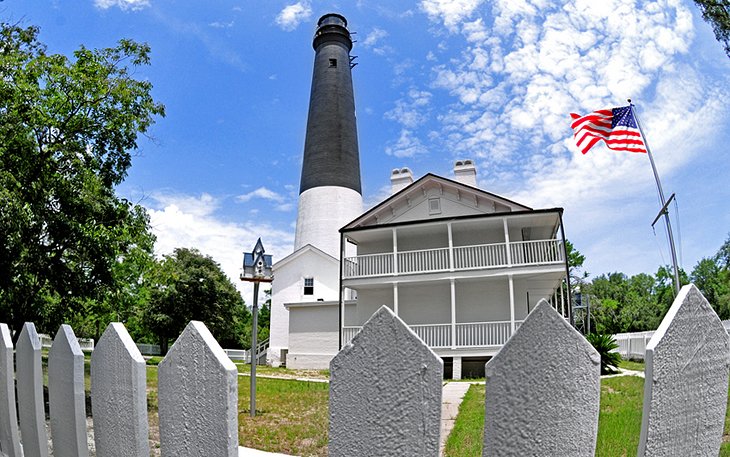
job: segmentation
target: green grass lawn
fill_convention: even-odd
[[[605,378],[601,380],[601,399],[598,434],[595,457],[629,457],[636,456],[641,426],[644,378],[632,376]],[[455,423],[454,429],[447,442],[446,457],[479,457],[482,452],[485,390],[484,386],[474,385],[469,389],[459,410],[459,414]],[[720,457],[730,457],[730,399],[729,401],[722,446],[720,450]]]
[[[277,368],[264,365],[259,365],[256,367],[257,375],[272,376],[287,378],[303,378],[329,380],[329,370],[302,369],[296,370],[279,367]],[[239,373],[246,375],[250,374],[251,368],[250,364],[239,363],[235,363]]]
[[[619,368],[628,370],[639,371],[645,371],[645,364],[644,362],[640,362],[628,360],[622,360],[619,364]]]

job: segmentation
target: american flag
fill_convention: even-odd
[[[647,153],[645,145],[630,105],[610,109],[598,110],[583,116],[571,112],[572,121],[571,127],[574,131],[574,137],[577,146],[584,155],[597,143],[603,140],[608,148],[614,150],[641,153]]]

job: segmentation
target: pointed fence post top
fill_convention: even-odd
[[[437,456],[439,451],[439,431],[443,369],[443,362],[407,325],[388,308],[383,306],[367,321],[360,332],[330,362],[330,401],[329,456],[364,455]]]
[[[402,338],[408,347],[412,347],[419,350],[424,349],[424,354],[428,354],[433,357],[434,361],[438,361],[442,363],[440,357],[424,343],[420,337],[388,307],[383,305],[374,313],[363,326],[361,330],[349,343],[344,346],[342,351],[336,355],[333,361],[346,355],[341,355],[345,349],[349,350],[354,346],[366,344],[365,341],[372,337],[371,334],[377,334],[381,337],[390,339],[395,338]]]
[[[232,362],[210,331],[202,321],[190,321],[181,334],[169,350],[168,353],[160,363],[158,367],[163,368],[171,363],[173,359],[178,360],[181,358],[201,356],[200,351],[209,354],[220,366],[223,371],[237,371],[236,365]]]
[[[25,347],[33,351],[42,349],[41,342],[35,327],[34,323],[30,322],[26,322],[23,326],[17,344],[18,348]]]
[[[106,328],[96,345],[92,354],[92,361],[95,355],[100,355],[115,351],[110,357],[116,357],[118,350],[122,350],[121,353],[126,354],[129,358],[135,362],[144,364],[145,362],[138,348],[132,339],[124,325],[119,322],[112,322]]]
[[[58,353],[59,351],[69,353],[75,356],[83,356],[83,352],[80,347],[80,346],[71,326],[67,324],[62,324],[59,328],[51,346],[50,353]]]
[[[721,338],[727,333],[719,317],[706,299],[694,284],[689,284],[682,287],[664,318],[647,345],[647,351],[656,351],[663,345],[673,344],[673,340],[688,341],[684,339],[701,337],[704,341],[704,335],[711,333]],[[700,332],[696,332],[698,326],[701,326]]]
[[[497,354],[486,365],[486,382],[484,455],[564,455],[592,457],[595,451],[598,423],[600,392],[600,356],[588,341],[545,301],[541,300],[524,322]]]
[[[683,287],[647,346],[642,424],[638,455],[717,455],[721,445],[728,394],[728,376],[730,372],[730,339],[719,318],[706,299],[694,285],[690,284]]]
[[[8,325],[4,323],[0,323],[0,337],[2,340],[3,348],[8,349],[13,349],[12,338]]]
[[[566,354],[572,358],[585,358],[588,362],[585,366],[600,366],[600,355],[582,335],[545,300],[541,299],[514,334],[494,357],[490,359],[485,368],[485,374],[488,379],[505,364],[520,363],[512,353],[530,352],[530,348],[539,346],[550,350],[546,351],[547,360],[537,362],[549,370],[555,363],[562,364],[561,361],[566,360]]]

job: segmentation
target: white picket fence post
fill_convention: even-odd
[[[646,348],[645,384],[642,423],[638,456],[683,455],[718,455],[722,439],[728,394],[728,378],[730,371],[730,338],[722,323],[705,298],[694,285],[686,285],[682,289]]]
[[[525,456],[532,455],[589,457],[594,455],[598,425],[600,394],[600,355],[584,337],[579,333],[545,300],[542,299],[500,351],[486,364],[485,426],[483,456],[502,456],[506,455]]]
[[[2,346],[0,349],[0,446],[3,454],[9,457],[22,457],[19,438],[15,397],[14,373],[14,361],[12,340],[8,326],[3,323],[0,326],[0,343]]]
[[[25,457],[48,457],[48,440],[45,425],[41,344],[39,336],[33,323],[25,323],[18,340],[16,350],[17,391],[19,410],[20,427],[22,435],[23,450]]]
[[[70,326],[63,324],[59,329],[49,352],[48,363],[48,386],[50,421],[54,457],[88,457],[84,374],[84,355]]]
[[[441,406],[443,362],[400,318],[384,305],[369,320],[362,329],[340,352],[330,363],[329,455],[333,457],[346,456],[412,456],[417,457],[438,456]]]
[[[499,353],[486,365],[485,436],[483,455],[538,455],[593,456],[595,449],[600,393],[598,353],[546,303],[541,301]],[[331,362],[329,452],[330,456],[369,455],[406,457],[438,456],[443,361],[387,307],[379,309]],[[646,379],[639,456],[690,455],[717,455],[722,438],[730,370],[730,337],[704,297],[693,285],[684,287],[646,348]],[[161,451],[163,457],[236,457],[238,453],[238,378],[236,368],[202,322],[190,322],[157,369]],[[146,401],[146,366],[138,349],[122,324],[114,323],[107,328],[92,354],[91,376],[96,455],[100,457],[146,457],[149,453]],[[32,323],[25,323],[16,347],[17,388],[13,371],[13,350],[8,326],[0,323],[0,455],[10,457],[49,457],[43,405],[42,343]],[[84,384],[84,356],[71,328],[62,324],[49,354],[48,375],[53,454],[57,457],[88,457]]]
[[[91,361],[91,390],[95,445],[97,457],[148,457],[149,453],[146,384],[146,365],[144,359],[124,326],[120,323],[111,323],[106,329],[92,354]]]
[[[162,457],[204,456],[209,457],[234,457],[238,455],[238,372],[235,366],[202,322],[191,321],[158,366],[158,406]]]

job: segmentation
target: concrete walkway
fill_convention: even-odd
[[[608,375],[601,376],[601,378],[608,378],[624,376],[637,376],[642,378],[646,377],[644,371],[639,371],[624,369],[619,369],[619,373]]]
[[[446,441],[450,433],[454,426],[455,420],[458,413],[459,407],[466,393],[471,385],[469,382],[449,382],[444,384],[442,392],[442,404],[440,430],[440,455],[443,457]]]

